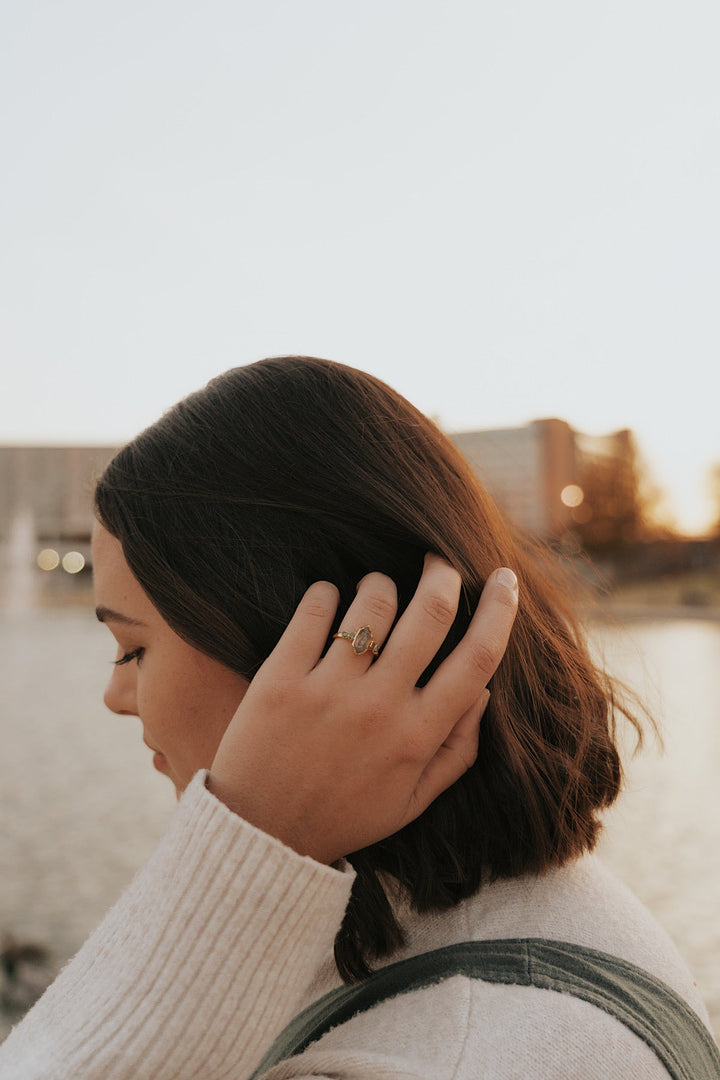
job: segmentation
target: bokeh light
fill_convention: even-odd
[[[593,517],[593,512],[591,507],[587,503],[583,503],[581,506],[573,508],[571,512],[572,521],[580,525],[584,525],[589,523]]]
[[[63,569],[70,574],[75,574],[81,571],[85,565],[85,558],[80,552],[72,551],[65,554],[62,560]]]
[[[580,506],[584,499],[584,493],[582,488],[576,484],[569,484],[563,488],[560,497],[562,502],[566,507],[573,508]]]
[[[60,562],[60,558],[58,552],[53,549],[42,549],[37,556],[37,564],[40,569],[44,571],[51,571],[57,568]]]

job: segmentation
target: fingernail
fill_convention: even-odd
[[[514,591],[517,591],[518,585],[516,574],[510,569],[505,567],[496,571],[496,580],[506,587]]]

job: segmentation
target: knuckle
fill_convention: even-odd
[[[336,586],[329,582],[320,581],[311,585],[305,594],[303,607],[308,616],[324,619],[331,617],[335,614],[339,601],[339,591]]]
[[[431,756],[423,738],[416,732],[405,732],[404,737],[399,741],[395,752],[398,763],[403,766],[422,767]]]
[[[474,667],[487,676],[491,675],[496,669],[499,664],[503,654],[502,648],[496,643],[487,640],[474,643],[470,652],[470,658]]]
[[[423,607],[426,614],[436,622],[444,627],[449,627],[454,620],[457,608],[455,603],[448,595],[438,592],[434,592],[425,598]]]
[[[468,745],[461,753],[461,758],[465,767],[465,771],[468,771],[477,761],[479,750],[476,742],[475,745]]]
[[[393,587],[392,592],[382,592],[376,589],[368,595],[363,597],[363,605],[367,608],[369,615],[385,621],[392,621],[395,615],[397,607],[396,595]]]
[[[473,755],[469,749],[455,747],[451,752],[451,756],[448,763],[452,762],[452,769],[456,780],[463,776],[470,769],[474,763],[476,755]]]

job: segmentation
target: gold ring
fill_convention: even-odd
[[[333,639],[337,639],[346,640],[350,642],[356,655],[361,655],[370,650],[376,658],[379,654],[379,647],[374,640],[372,632],[369,626],[364,626],[353,632],[341,631],[333,634]]]

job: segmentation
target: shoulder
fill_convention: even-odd
[[[667,1080],[667,1073],[652,1050],[614,1018],[591,1005],[570,996],[536,988],[494,985],[458,976],[440,984],[396,997],[332,1030],[282,1072],[283,1076],[392,1077],[411,1077],[426,1080],[515,1080],[519,1077],[531,1077],[535,1080],[607,1080],[618,1075],[618,1063],[622,1061],[622,1074],[638,1080]]]
[[[408,954],[429,950],[455,941],[512,938],[538,938],[571,943],[604,952],[633,964],[664,982],[679,995],[707,1022],[707,1013],[687,966],[667,933],[634,894],[595,856],[586,856],[563,867],[540,874],[493,882],[451,911],[425,916],[405,912],[408,935]]]
[[[642,1080],[667,1080],[667,1073],[652,1049],[619,1020],[595,1005],[553,988],[495,983],[461,975],[388,999],[330,1031],[295,1062],[299,1069],[282,1076],[403,1077],[443,1080],[475,1080],[485,1077],[502,1080],[519,1077],[609,1080],[621,1073]],[[592,856],[546,874],[490,883],[471,899],[444,913],[417,915],[398,902],[398,914],[407,933],[407,945],[392,958],[393,962],[462,941],[490,941],[508,938],[536,938],[586,947],[627,961],[667,984],[705,1020],[706,1014],[691,977],[669,937],[634,895]]]
[[[536,986],[515,986],[456,976],[436,985],[390,999],[332,1031],[317,1044],[318,1053],[363,1048],[416,1074],[446,1080],[491,1076],[497,1080],[518,1076],[599,1078],[616,1076],[619,1061],[626,1076],[666,1079],[667,1073],[653,1051],[621,1021],[598,1007],[568,993]],[[407,931],[407,945],[393,961],[465,940],[488,941],[509,938],[535,938],[568,943],[610,954],[642,969],[674,990],[706,1022],[706,1013],[691,976],[671,940],[637,898],[594,857],[589,857],[542,875],[495,882],[448,912],[420,916],[406,909],[398,912]]]

